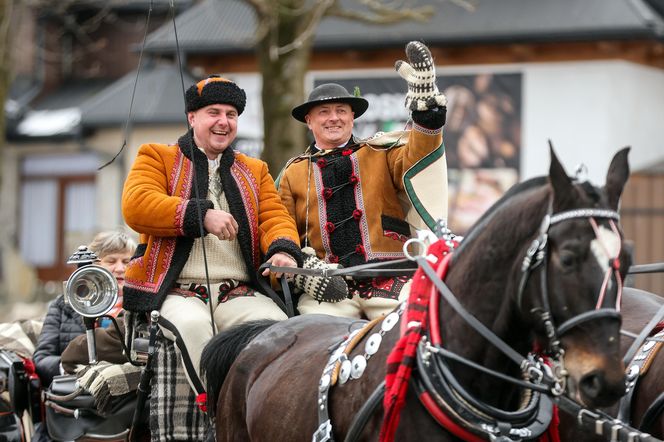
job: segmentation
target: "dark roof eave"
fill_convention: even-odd
[[[186,117],[183,110],[183,116],[177,120],[154,120],[142,118],[140,119],[131,119],[131,126],[142,125],[153,125],[157,126],[176,125],[181,125],[185,126],[187,123]],[[82,123],[83,128],[88,129],[101,129],[116,128],[121,129],[126,123],[126,119],[121,120],[109,121],[86,121]]]
[[[599,35],[597,32],[572,34],[566,33],[542,35],[538,34],[508,35],[476,36],[447,37],[427,36],[420,37],[429,45],[456,45],[499,44],[558,43],[599,41],[614,40],[618,41],[627,40],[653,40],[656,36],[652,33],[637,31],[628,32],[607,32]],[[319,43],[314,45],[315,49],[330,50],[338,50],[376,48],[386,48],[401,47],[405,39],[395,39],[391,41],[374,42],[370,41],[359,42],[355,41],[343,41]]]
[[[409,36],[387,40],[373,41],[353,39],[345,40],[330,40],[314,43],[314,49],[323,50],[374,49],[382,49],[402,46],[406,39],[420,38],[430,45],[449,45],[504,44],[552,43],[571,42],[583,42],[613,40],[632,40],[637,39],[662,41],[663,37],[650,30],[640,29],[625,29],[623,30],[612,30],[604,32],[590,31],[564,32],[552,33],[544,35],[540,33],[511,34],[472,36],[455,36],[451,37],[429,36]],[[211,44],[205,45],[180,43],[180,50],[190,54],[248,54],[254,52],[254,47]],[[145,48],[145,52],[162,55],[175,53],[175,45],[152,45]],[[131,50],[135,52],[140,51],[140,45],[135,45]]]
[[[180,50],[190,54],[197,53],[210,53],[217,54],[221,53],[230,54],[245,54],[254,52],[254,46],[229,46],[226,44],[206,44],[179,42],[179,46]],[[176,54],[176,47],[174,43],[170,44],[150,44],[146,45],[145,50],[146,53],[157,55],[172,54]],[[141,51],[141,45],[135,44],[130,47],[131,51],[136,53]]]
[[[56,142],[71,141],[75,141],[80,140],[81,136],[79,133],[73,133],[69,133],[59,134],[44,136],[31,136],[15,134],[8,134],[6,138],[9,142],[20,144],[24,144],[40,142],[41,143],[51,141]]]

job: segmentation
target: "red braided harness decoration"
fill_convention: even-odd
[[[393,442],[399,422],[401,411],[404,405],[409,382],[416,357],[417,345],[429,328],[432,343],[441,344],[438,309],[439,303],[439,293],[422,269],[418,269],[414,275],[407,307],[402,318],[405,330],[387,358],[386,387],[384,399],[384,418],[379,438],[380,442]],[[486,440],[471,432],[457,423],[440,409],[427,391],[419,396],[420,401],[434,419],[444,428],[456,437],[468,442],[480,442]],[[440,240],[430,246],[426,255],[432,257],[429,261],[439,277],[444,280],[452,256],[451,252],[459,244],[455,242],[451,248],[445,241]],[[549,430],[540,437],[540,442],[559,442],[558,424],[559,420],[556,406]]]
[[[415,272],[406,310],[403,315],[402,320],[407,328],[395,345],[387,359],[386,388],[384,399],[384,417],[379,440],[383,442],[393,441],[395,433],[399,423],[400,413],[404,405],[409,381],[414,363],[418,344],[427,329],[428,312],[431,282],[421,268]],[[450,250],[445,241],[440,240],[429,247],[427,254],[432,256],[437,261],[431,265],[436,269],[441,266],[446,269],[451,257]]]

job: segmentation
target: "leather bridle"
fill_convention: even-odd
[[[548,339],[549,353],[555,365],[559,364],[558,373],[554,373],[551,392],[555,397],[564,393],[566,371],[562,368],[562,359],[564,352],[560,345],[559,337],[579,326],[593,320],[606,318],[620,320],[621,316],[618,310],[613,308],[603,308],[598,304],[595,309],[577,315],[565,321],[556,328],[551,311],[546,276],[549,229],[556,224],[579,218],[596,218],[609,219],[613,229],[618,232],[612,220],[619,220],[618,213],[611,210],[591,208],[585,208],[560,212],[555,214],[547,213],[541,223],[538,237],[531,243],[523,260],[517,296],[517,305],[520,310],[526,285],[531,275],[537,268],[541,272],[540,307],[533,308],[532,313],[538,313]],[[412,257],[424,271],[450,307],[454,309],[470,326],[510,359],[519,365],[524,373],[540,373],[544,371],[539,363],[535,363],[531,357],[526,358],[518,353],[466,310],[447,286],[438,276],[429,263],[424,255]],[[619,261],[613,260],[618,263],[618,268],[610,267],[607,272],[613,271],[619,279]],[[432,342],[434,346],[440,343]],[[603,292],[599,297],[603,299]],[[622,286],[618,284],[620,290]]]
[[[574,329],[588,322],[600,319],[610,319],[621,320],[620,307],[622,292],[622,280],[620,274],[620,248],[615,257],[610,258],[609,267],[606,272],[595,309],[578,314],[556,326],[552,316],[548,291],[547,270],[548,239],[550,227],[568,221],[578,219],[587,219],[591,225],[598,241],[601,241],[597,224],[596,218],[607,219],[614,234],[621,237],[614,221],[619,221],[619,214],[612,210],[593,208],[582,208],[551,214],[551,207],[548,212],[543,218],[538,237],[534,239],[527,251],[521,266],[521,276],[517,296],[517,306],[521,311],[525,287],[530,277],[538,268],[540,272],[540,306],[533,308],[530,312],[538,315],[548,340],[548,352],[552,357],[555,363],[562,364],[563,350],[560,346],[560,337]],[[611,275],[615,277],[617,289],[615,308],[603,308],[604,300]],[[565,372],[560,364],[561,377]],[[606,250],[605,244],[600,245]]]
[[[619,308],[622,286],[620,275],[619,249],[616,256],[612,258],[599,293],[595,309],[578,314],[556,327],[551,311],[547,281],[548,230],[553,226],[573,219],[588,218],[599,242],[601,240],[595,218],[608,219],[614,233],[621,237],[614,221],[620,220],[617,212],[605,209],[587,208],[551,214],[551,208],[541,223],[538,237],[530,245],[523,260],[517,296],[517,307],[521,310],[526,285],[531,275],[539,269],[540,274],[540,306],[533,308],[530,312],[537,314],[545,331],[548,342],[548,365],[537,355],[523,357],[466,310],[429,264],[426,257],[420,256],[415,259],[441,295],[454,310],[472,327],[493,345],[518,365],[525,380],[513,378],[484,367],[444,349],[438,339],[431,335],[431,343],[424,339],[418,350],[418,376],[421,390],[430,391],[432,397],[445,398],[437,403],[439,408],[454,412],[465,428],[493,432],[498,432],[499,425],[490,425],[490,422],[503,422],[503,427],[515,432],[511,436],[503,432],[501,440],[508,440],[521,432],[532,435],[544,432],[543,421],[550,421],[550,400],[546,398],[546,393],[556,398],[565,392],[567,374],[563,362],[564,352],[560,345],[560,337],[583,324],[600,319],[621,319]],[[446,360],[452,360],[495,377],[534,391],[526,407],[516,412],[508,412],[495,408],[476,399],[458,383],[447,365]],[[611,272],[615,276],[618,289],[616,308],[602,308]]]

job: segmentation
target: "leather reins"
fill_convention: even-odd
[[[602,209],[589,208],[566,211],[552,215],[548,213],[542,221],[539,235],[530,246],[523,261],[521,278],[517,300],[520,306],[527,281],[533,270],[540,268],[543,275],[541,282],[541,301],[540,316],[544,324],[550,347],[553,352],[555,372],[539,358],[522,356],[465,309],[452,292],[436,273],[424,255],[407,256],[416,262],[448,304],[472,327],[495,347],[519,366],[526,380],[518,379],[490,369],[444,349],[437,343],[421,342],[418,351],[419,372],[427,384],[426,388],[438,393],[437,389],[425,380],[430,377],[424,376],[429,360],[437,355],[445,359],[450,359],[483,372],[492,376],[538,393],[543,393],[558,397],[565,391],[565,380],[567,373],[564,369],[562,361],[563,352],[559,345],[559,337],[580,325],[596,319],[609,318],[621,319],[617,309],[601,308],[606,288],[607,277],[605,277],[595,310],[584,312],[569,319],[556,328],[553,323],[546,280],[546,261],[549,229],[554,225],[562,222],[579,218],[609,218],[614,233],[619,234],[613,220],[619,220],[618,212]],[[476,401],[457,383],[449,370],[441,364],[446,372],[444,377],[454,383],[452,390],[463,397],[467,404],[469,400],[483,413],[505,420],[527,418],[528,413],[540,413],[543,409],[539,401],[531,401],[527,409],[511,412],[506,412]],[[349,431],[349,435],[358,435],[362,431],[356,426],[363,426],[368,419],[367,415],[375,411],[379,401],[375,398],[385,387],[381,384],[360,411]],[[618,267],[608,268],[607,273],[613,271],[617,281],[619,277],[619,252],[614,261],[618,263]],[[597,225],[593,226],[597,237]],[[619,303],[620,294],[616,297]],[[622,286],[618,283],[619,291]]]

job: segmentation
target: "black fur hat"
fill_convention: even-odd
[[[245,91],[232,81],[217,75],[212,75],[190,87],[186,92],[186,112],[191,112],[213,104],[228,104],[233,106],[238,110],[238,115],[242,114],[246,104],[246,96]]]

